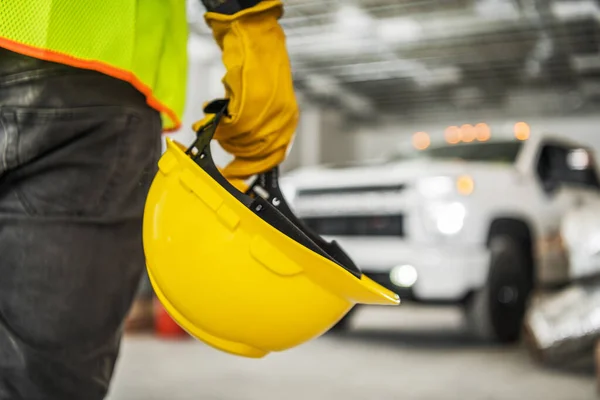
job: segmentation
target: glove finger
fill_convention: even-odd
[[[281,164],[285,158],[287,153],[285,148],[281,148],[281,149],[272,153],[267,157],[262,157],[259,159],[246,159],[237,157],[226,166],[223,170],[224,176],[228,179],[237,179],[246,180],[253,176],[266,172]]]
[[[298,112],[288,112],[277,115],[266,114],[262,119],[255,120],[255,130],[251,131],[238,131],[236,124],[230,126],[225,120],[219,127],[214,137],[224,149],[235,156],[244,158],[257,159],[263,157],[268,157],[270,153],[277,150],[281,147],[288,147],[295,133],[298,122],[299,116]]]
[[[200,120],[197,121],[193,123],[192,128],[195,131],[197,131],[203,126],[210,122],[214,117],[214,115],[210,114],[208,114]]]

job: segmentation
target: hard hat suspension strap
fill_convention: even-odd
[[[279,169],[276,167],[259,175],[248,191],[244,194],[238,190],[223,177],[214,163],[211,153],[210,145],[222,116],[227,115],[228,100],[215,100],[207,105],[204,110],[206,114],[215,114],[214,118],[198,129],[196,139],[186,151],[188,156],[213,179],[217,181],[223,188],[267,223],[287,236],[311,250],[337,264],[350,273],[360,279],[362,275],[361,271],[335,241],[328,242],[315,233],[295,216],[285,199],[279,185]]]

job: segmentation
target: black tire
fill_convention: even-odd
[[[526,252],[516,239],[508,235],[499,235],[491,238],[490,243],[491,256],[487,282],[484,288],[473,295],[466,305],[467,320],[470,330],[478,337],[485,340],[502,343],[511,343],[519,340],[522,329],[523,321],[531,291],[530,267]]]

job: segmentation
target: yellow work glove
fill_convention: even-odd
[[[222,50],[222,59],[226,69],[226,73],[222,80],[225,88],[225,98],[229,99],[228,116],[223,117],[214,137],[225,150],[234,156],[234,160],[222,169],[223,175],[238,188],[243,187],[242,181],[252,176],[266,171],[278,165],[285,159],[288,147],[296,130],[299,114],[293,86],[291,67],[286,47],[284,32],[278,21],[284,11],[281,1],[265,0],[255,6],[231,15],[227,15],[211,12],[205,13],[205,20],[211,29],[216,42]],[[194,124],[195,131],[213,116],[208,116]]]

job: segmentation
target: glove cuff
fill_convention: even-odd
[[[251,8],[257,5],[262,0],[202,0],[202,2],[208,12],[213,12],[228,15],[232,15],[237,13],[243,10]]]
[[[252,15],[276,8],[278,9],[278,13],[277,18],[281,18],[283,14],[283,3],[279,0],[263,0],[261,1],[247,1],[247,3],[254,3],[256,4],[248,8],[241,9],[241,10],[232,14],[227,14],[209,10],[205,15],[205,21],[210,26],[212,22],[232,22],[242,18],[245,16]],[[212,0],[216,3],[220,3],[220,0]],[[239,3],[239,1],[233,1],[233,3]]]

